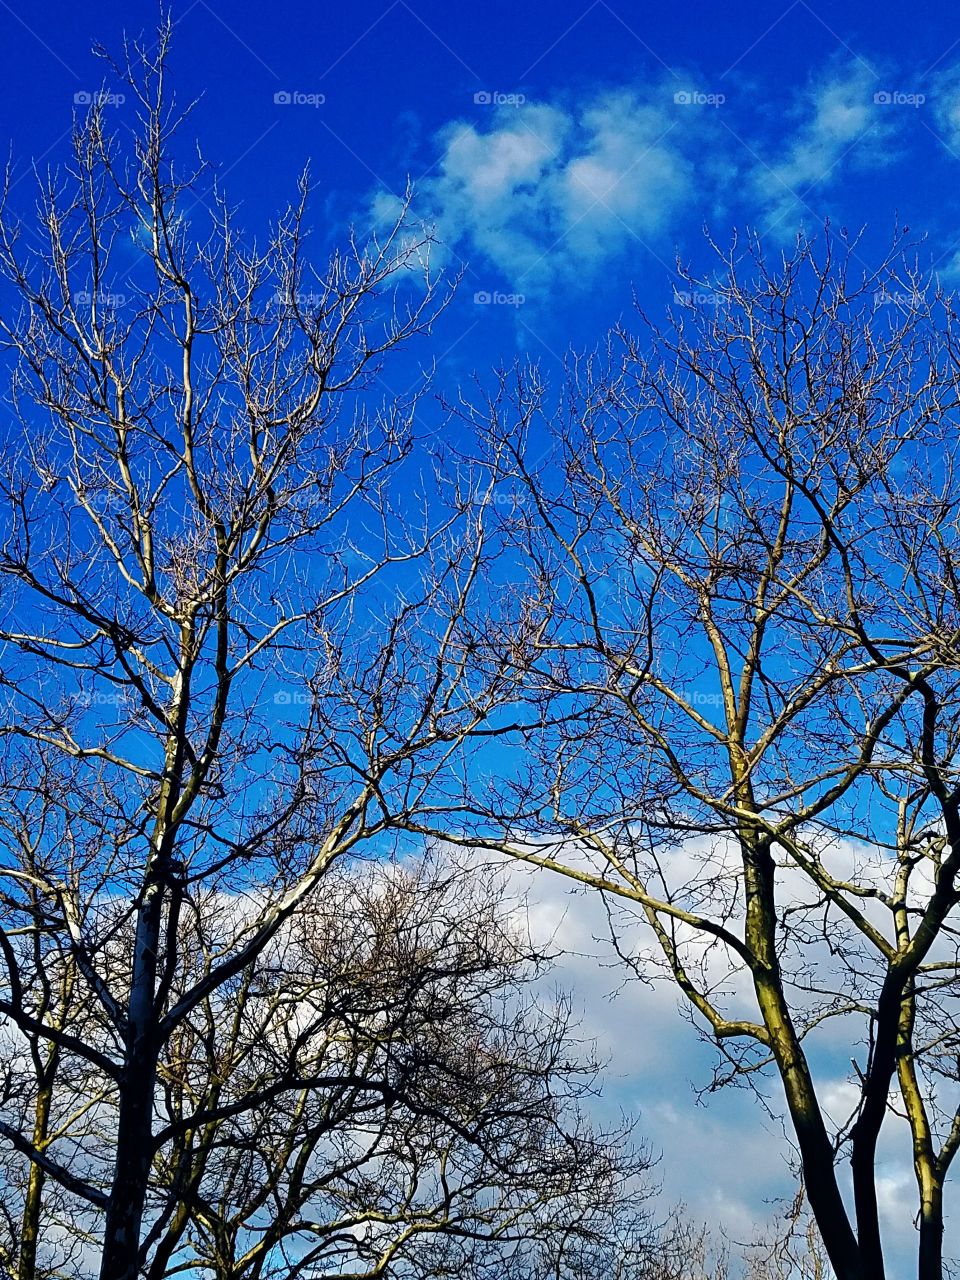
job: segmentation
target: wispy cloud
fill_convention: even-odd
[[[643,93],[627,90],[605,93],[577,106],[549,103],[483,108],[483,119],[455,122],[439,133],[435,175],[419,186],[420,215],[435,221],[440,239],[488,262],[514,287],[531,294],[557,280],[589,279],[595,270],[627,247],[654,239],[672,224],[693,187],[694,167],[683,140],[705,108],[676,105],[673,87],[655,86]]]
[[[954,154],[955,158],[960,158],[960,62],[941,70],[934,78],[931,87],[931,95],[935,125],[939,136],[946,147]]]
[[[839,180],[852,169],[887,162],[892,156],[892,140],[902,116],[892,104],[884,102],[885,93],[876,74],[860,61],[836,65],[812,82],[797,98],[784,126],[768,139],[754,169],[754,188],[768,212],[768,225],[786,225],[792,233],[796,223],[809,215],[809,203],[817,198],[814,193]]]
[[[713,92],[694,75],[651,79],[640,85],[600,90],[588,98],[530,102],[515,94],[510,102],[474,104],[472,117],[449,123],[434,136],[427,178],[417,186],[416,216],[435,225],[439,239],[478,268],[492,268],[510,288],[531,297],[546,296],[554,287],[587,287],[628,252],[653,255],[665,269],[672,263],[675,248],[705,223],[745,223],[785,237],[828,214],[852,173],[890,162],[897,154],[897,137],[911,114],[863,60],[832,60],[803,88],[783,95],[773,86],[728,84],[724,92]],[[960,146],[960,92],[943,109],[957,131]],[[373,201],[376,216],[395,214],[392,201],[381,193]]]

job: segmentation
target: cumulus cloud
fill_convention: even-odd
[[[934,116],[939,135],[946,146],[960,158],[960,62],[943,70],[934,78],[931,93]]]
[[[621,1110],[638,1117],[639,1132],[663,1158],[658,1170],[667,1200],[684,1201],[693,1215],[741,1241],[757,1237],[769,1227],[775,1200],[790,1198],[795,1188],[789,1162],[794,1155],[784,1119],[783,1091],[775,1075],[753,1080],[765,1101],[742,1089],[719,1090],[700,1106],[716,1060],[714,1049],[698,1036],[675,987],[668,983],[647,984],[631,979],[610,940],[610,916],[598,893],[573,888],[559,876],[507,861],[503,871],[518,896],[526,898],[530,929],[536,940],[561,952],[550,979],[571,994],[584,1039],[595,1041],[600,1059],[606,1062],[596,1106],[599,1119],[615,1118]],[[907,1127],[890,1120],[882,1131],[878,1155],[878,1186],[885,1237],[895,1260],[905,1264],[916,1244],[913,1225],[902,1209],[915,1195]],[[859,1100],[859,1088],[842,1070],[860,1050],[858,1029],[840,1018],[808,1047],[823,1109],[836,1130],[848,1124]],[[881,883],[884,859],[875,851],[846,840],[833,841],[823,852],[834,874]],[[671,870],[679,882],[696,872],[705,855],[705,841],[695,838],[673,852]],[[620,946],[641,948],[648,937],[641,920],[632,925],[620,920]],[[801,902],[809,886],[799,872],[785,872],[782,889],[785,900]],[[749,994],[736,982],[727,1007],[748,1015]],[[835,955],[820,976],[826,982],[839,977],[839,961]],[[719,868],[729,852],[722,841],[713,851]],[[956,1225],[948,1226],[949,1250],[958,1250]]]
[[[479,108],[479,118],[451,123],[437,135],[438,156],[431,177],[418,185],[419,215],[435,222],[440,240],[492,265],[515,288],[530,293],[558,279],[583,279],[630,245],[642,244],[669,228],[689,195],[695,174],[688,140],[697,127],[710,133],[714,127],[707,108],[677,106],[671,86],[657,85],[642,91],[627,89],[604,93],[578,105],[541,103]],[[382,195],[375,198],[374,214],[385,217],[394,206]]]
[[[796,102],[785,136],[767,143],[768,153],[779,152],[779,158],[758,162],[754,176],[755,189],[768,207],[771,225],[787,225],[791,231],[806,212],[811,191],[836,181],[852,167],[878,164],[890,158],[890,145],[898,115],[876,100],[879,82],[873,70],[859,61],[834,65],[829,72],[815,80]]]
[[[548,980],[570,993],[583,1038],[596,1044],[598,1058],[604,1063],[601,1092],[594,1105],[599,1119],[614,1122],[622,1112],[637,1118],[639,1134],[662,1159],[657,1171],[667,1201],[684,1202],[693,1216],[746,1240],[768,1227],[772,1199],[793,1195],[794,1183],[785,1157],[788,1153],[778,1121],[769,1118],[747,1090],[729,1090],[713,1095],[708,1106],[698,1105],[698,1091],[709,1084],[715,1051],[698,1036],[673,985],[666,983],[645,984],[630,980],[611,943],[607,910],[596,892],[571,891],[563,878],[508,862],[503,870],[515,891],[526,898],[531,932],[537,941],[561,952]],[[778,1083],[769,1081],[770,1107],[779,1108]]]
[[[625,270],[627,286],[651,269],[660,280],[672,272],[678,250],[693,257],[704,225],[723,243],[732,227],[756,228],[770,240],[791,240],[802,226],[810,230],[828,219],[861,227],[863,193],[852,180],[910,158],[912,140],[929,141],[930,121],[943,142],[960,157],[960,63],[931,77],[883,64],[879,72],[858,58],[834,56],[815,69],[802,87],[732,78],[712,85],[695,74],[666,74],[574,96],[562,91],[534,102],[519,95],[491,95],[433,133],[418,156],[425,175],[415,183],[411,223],[433,227],[439,244],[433,263],[465,263],[471,268],[472,291],[502,290],[534,304],[593,288],[606,272]],[[401,208],[397,197],[382,189],[369,195],[367,212],[378,227],[389,223]],[[939,269],[951,283],[960,277],[960,252]],[[877,192],[885,220],[896,213]]]
[[[824,216],[823,193],[838,190],[853,170],[888,162],[896,152],[892,144],[908,113],[884,104],[878,76],[862,61],[833,61],[804,89],[780,102],[755,86],[729,85],[727,94],[678,90],[679,80],[668,78],[598,92],[587,98],[474,106],[472,117],[447,124],[433,138],[428,176],[417,185],[414,215],[435,226],[439,240],[480,270],[488,266],[514,290],[533,298],[557,285],[586,285],[623,255],[650,252],[667,268],[677,243],[715,220],[765,226],[769,230],[792,236],[799,223]],[[940,110],[946,125],[960,137],[960,92],[944,95]],[[397,201],[382,191],[373,197],[373,217],[386,222],[396,213]]]

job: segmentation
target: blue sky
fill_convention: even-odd
[[[334,243],[353,222],[364,231],[390,216],[409,178],[414,184],[414,212],[437,226],[443,262],[466,273],[457,301],[444,318],[433,351],[446,386],[519,353],[554,363],[569,344],[590,345],[638,299],[653,313],[691,300],[676,294],[675,260],[707,264],[702,228],[726,246],[734,227],[759,228],[773,247],[824,221],[865,233],[858,253],[875,260],[899,225],[921,238],[920,259],[952,286],[960,282],[960,30],[943,4],[763,4],[488,3],[462,6],[430,0],[331,5],[183,0],[175,8],[175,80],[182,101],[201,95],[183,141],[198,137],[253,236],[292,192],[297,174],[308,160],[317,187],[313,218],[319,243]],[[743,1093],[694,1111],[693,1086],[707,1083],[710,1062],[668,995],[621,991],[615,1006],[602,998],[619,984],[611,970],[597,968],[603,912],[553,886],[538,888],[542,918],[576,947],[565,971],[585,1010],[585,1027],[614,1059],[611,1101],[641,1110],[643,1128],[663,1151],[666,1189],[736,1232],[767,1213],[765,1199],[787,1190],[778,1140]],[[151,30],[156,6],[114,1],[83,6],[58,0],[27,8],[0,0],[5,92],[0,97],[0,141],[12,154],[12,202],[22,210],[32,201],[30,165],[64,162],[71,116],[92,91],[118,88],[89,51],[94,39],[118,50],[122,33]],[[902,1151],[890,1149],[884,1191],[893,1206],[911,1176]],[[120,134],[133,124],[131,103],[118,100],[109,110]],[[823,1063],[825,1089],[843,1090]]]
[[[725,245],[734,226],[757,226],[775,243],[828,218],[853,232],[868,224],[863,253],[879,252],[897,223],[928,239],[920,251],[931,267],[957,275],[960,226],[953,203],[960,148],[960,42],[942,5],[897,6],[864,4],[631,6],[608,3],[453,6],[425,0],[344,6],[264,5],[183,0],[172,10],[178,29],[174,66],[181,100],[203,95],[184,135],[198,135],[253,235],[288,194],[307,159],[317,185],[316,220],[320,235],[335,239],[352,222],[364,227],[389,216],[408,178],[416,184],[416,213],[437,225],[449,264],[467,263],[465,286],[443,333],[444,371],[455,379],[517,350],[554,360],[570,341],[588,345],[605,326],[629,311],[634,290],[654,311],[672,301],[674,260],[705,262],[704,225]],[[116,50],[122,31],[150,30],[154,5],[53,3],[31,10],[4,3],[0,7],[7,70],[0,119],[0,140],[13,148],[18,200],[29,190],[28,162],[62,160],[74,98],[99,88],[104,70],[88,54],[93,38]],[[133,123],[128,101],[111,109],[118,131]]]

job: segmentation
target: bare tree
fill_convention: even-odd
[[[584,1124],[578,1101],[592,1086],[596,1074],[573,1037],[567,1006],[534,995],[549,959],[528,941],[519,904],[508,902],[493,876],[445,860],[374,864],[329,873],[322,897],[294,913],[254,963],[197,1007],[165,1045],[158,1066],[157,1112],[140,1265],[149,1280],[180,1273],[209,1275],[216,1280],[254,1280],[331,1273],[357,1276],[479,1274],[580,1276],[585,1257],[634,1278],[669,1246],[652,1220],[649,1160],[620,1134],[604,1134]],[[108,1095],[90,1103],[83,1082],[59,1081],[48,1111],[70,1115],[53,1144],[56,1156],[98,1186],[110,1186],[109,1135],[116,1124],[116,1099]],[[63,1274],[62,1252],[72,1249],[81,1263],[90,1238],[90,1215],[75,1212],[57,1223],[56,1200],[45,1198],[35,1213],[42,1243],[37,1275]],[[193,956],[196,983],[211,961],[200,935],[184,921],[180,954]],[[233,896],[211,892],[202,905],[207,921],[249,910]],[[77,1151],[91,1129],[103,1150]],[[18,1184],[18,1203],[30,1198]]]
[[[958,356],[950,301],[925,286],[897,251],[880,269],[858,276],[855,245],[803,241],[775,269],[757,245],[736,246],[719,281],[695,282],[713,300],[664,328],[616,332],[603,356],[574,360],[559,409],[534,370],[507,377],[487,404],[459,411],[489,448],[484,463],[444,470],[417,433],[421,376],[407,394],[379,387],[384,359],[428,331],[447,295],[429,269],[429,238],[410,238],[402,224],[317,268],[307,252],[308,183],[262,244],[248,244],[203,167],[182,177],[176,161],[181,117],[165,91],[169,27],[153,50],[132,47],[117,73],[125,76],[141,125],[129,155],[109,136],[97,102],[76,130],[73,166],[40,187],[39,222],[0,222],[1,332],[14,422],[0,482],[0,1011],[8,1044],[0,1135],[15,1153],[17,1280],[32,1280],[42,1227],[68,1269],[77,1242],[99,1257],[101,1277],[130,1280],[165,1251],[187,1249],[220,1274],[268,1274],[306,1236],[319,1257],[340,1246],[300,1217],[328,1193],[318,1162],[342,1169],[322,1113],[346,1081],[323,1074],[330,974],[310,948],[307,907],[337,861],[363,847],[382,855],[400,831],[485,846],[597,887],[625,961],[646,977],[657,965],[719,1048],[718,1082],[779,1074],[814,1217],[839,1280],[883,1280],[876,1151],[886,1122],[906,1123],[917,1180],[920,1280],[941,1280],[944,1187],[959,1142],[956,906],[959,899],[957,506],[954,478]],[[556,1115],[544,1110],[545,1131],[531,1125],[531,1098],[520,1089],[521,1128],[537,1140],[507,1161],[485,1130],[491,1080],[525,1056],[469,1056],[469,1026],[429,1055],[430,1071],[345,1083],[355,1105],[478,1163],[476,1194],[492,1188],[490,1158],[522,1172],[552,1165]],[[434,1274],[487,1267],[484,1246],[516,1245],[509,1265],[577,1275],[597,1267],[610,1234],[437,1234]],[[853,1060],[850,1115],[826,1115],[811,1045],[844,1032]],[[368,1215],[350,1247],[369,1274],[397,1237],[370,1227],[375,1177],[342,1192],[347,1213]],[[285,942],[298,1009],[259,986]],[[286,1131],[266,1104],[300,1090],[310,1099]],[[247,1258],[260,1212],[275,1216],[270,1246]],[[510,734],[524,746],[496,759],[487,750]],[[477,499],[510,485],[506,507]]]
[[[715,278],[690,281],[698,305],[679,305],[666,324],[614,332],[604,352],[571,360],[562,397],[555,403],[535,369],[502,376],[495,395],[459,410],[498,450],[501,485],[511,492],[512,573],[542,607],[536,635],[512,656],[543,729],[525,737],[525,765],[444,823],[449,837],[498,849],[604,893],[620,953],[639,975],[665,974],[720,1054],[717,1079],[749,1084],[771,1068],[778,1074],[812,1210],[839,1280],[881,1280],[885,1273],[876,1157],[883,1127],[904,1124],[916,1174],[919,1276],[940,1280],[945,1183],[960,1140],[957,915],[960,887],[958,496],[956,485],[959,350],[953,306],[907,258],[901,241],[878,270],[862,269],[857,245],[827,233],[818,244],[805,238],[772,266],[755,240],[735,243]],[[839,1042],[851,1062],[849,1116],[830,1116],[824,1104],[824,1062],[836,1078]]]
[[[131,47],[117,69],[139,118],[130,149],[108,135],[100,102],[76,125],[72,167],[41,182],[38,219],[18,219],[8,195],[0,232],[0,270],[5,281],[0,329],[10,375],[10,427],[0,488],[0,683],[5,697],[0,768],[2,1015],[10,1049],[2,1138],[29,1164],[20,1230],[19,1280],[30,1280],[43,1208],[66,1199],[84,1205],[83,1226],[104,1278],[126,1280],[139,1274],[151,1180],[182,1134],[162,1112],[173,1054],[242,983],[338,859],[363,846],[380,851],[403,818],[429,805],[437,775],[457,743],[507,727],[490,719],[513,679],[508,667],[475,663],[464,638],[485,607],[473,588],[495,547],[485,532],[487,509],[440,471],[414,430],[424,377],[401,396],[381,383],[384,359],[428,329],[448,295],[429,270],[429,242],[396,229],[380,241],[353,241],[321,270],[308,255],[308,183],[260,245],[245,239],[206,168],[184,174],[178,163],[183,120],[166,88],[169,25],[152,48]],[[82,1096],[82,1115],[62,1110],[68,1097]]]
[[[544,964],[489,876],[477,877],[474,869],[420,864],[415,869],[383,870],[341,878],[319,908],[300,919],[275,968],[260,980],[278,1009],[258,1037],[260,1057],[250,1052],[228,1087],[246,1094],[241,1125],[218,1134],[216,1155],[199,1188],[198,1241],[223,1241],[227,1253],[210,1270],[219,1277],[312,1275],[318,1270],[361,1276],[403,1275],[572,1274],[584,1250],[608,1259],[622,1250],[628,1274],[638,1274],[657,1237],[647,1213],[651,1187],[641,1179],[648,1163],[614,1136],[593,1132],[578,1113],[576,1100],[590,1090],[594,1074],[571,1035],[566,1005],[539,1006],[527,989]],[[291,1087],[290,1076],[320,1079],[314,1090]],[[232,1114],[238,1105],[221,1099],[219,1110]]]

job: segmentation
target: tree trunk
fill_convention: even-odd
[[[107,1210],[100,1280],[137,1280],[139,1273],[139,1254],[143,1216],[152,1157],[152,1129],[153,1087],[157,1063],[140,1059],[125,1078],[119,1116],[115,1173]]]
[[[944,1227],[943,1212],[943,1187],[935,1183],[924,1194],[921,1205],[918,1280],[943,1280],[943,1263],[942,1252]]]
[[[36,1280],[36,1263],[45,1176],[44,1170],[35,1162],[30,1169],[22,1217],[17,1280]],[[54,1047],[41,1083],[36,1102],[33,1136],[33,1146],[41,1151],[46,1143],[49,1127],[49,1117],[58,1055]]]
[[[825,1128],[806,1061],[789,1020],[784,1017],[782,993],[774,980],[755,974],[755,984],[765,1023],[770,1031],[772,1043],[802,1161],[803,1175],[811,1209],[837,1280],[878,1280],[865,1268],[859,1246],[844,1205],[837,1180],[832,1146]]]
[[[903,1013],[904,978],[891,968],[886,975],[877,1005],[874,1048],[862,1089],[863,1099],[859,1116],[851,1131],[851,1166],[859,1243],[868,1274],[876,1280],[884,1280],[885,1273],[881,1242],[876,1183],[876,1152],[881,1128],[887,1113],[890,1089],[897,1069],[898,1034]]]
[[[778,919],[775,900],[775,868],[769,844],[756,838],[751,830],[741,832],[746,900],[746,939],[756,959],[752,973],[757,1002],[784,1089],[785,1096],[801,1156],[804,1179],[812,1211],[837,1280],[881,1280],[866,1267],[842,1197],[835,1168],[835,1155],[817,1098],[812,1076],[783,989],[776,946]],[[738,760],[733,757],[733,777],[738,779]]]
[[[138,916],[132,981],[128,1007],[127,1051],[120,1086],[115,1168],[107,1209],[100,1280],[138,1280],[142,1224],[153,1154],[153,1108],[158,1056],[154,1025],[157,959],[164,894],[160,882],[153,878],[144,890]]]

